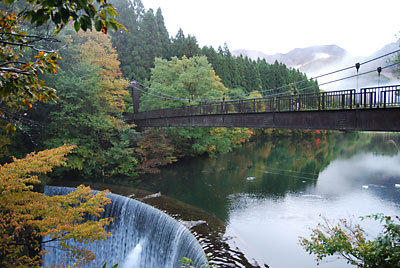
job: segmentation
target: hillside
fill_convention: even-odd
[[[391,43],[386,45],[381,49],[368,56],[362,57],[356,57],[350,54],[344,49],[336,45],[325,45],[302,48],[296,48],[286,53],[280,53],[272,55],[268,55],[262,52],[243,49],[231,51],[233,55],[238,56],[242,55],[254,59],[265,59],[270,63],[277,61],[285,64],[289,67],[298,69],[308,75],[308,77],[313,77],[340,69],[354,65],[358,62],[362,62],[388,53],[399,49],[400,43],[400,38],[397,42]],[[380,85],[389,84],[395,84],[399,81],[394,77],[390,68],[383,71],[380,77],[375,73],[359,77],[359,87],[364,87]],[[326,90],[331,90],[343,88],[357,88],[357,79],[354,78],[339,82],[334,83],[321,87]],[[393,57],[386,57],[362,66],[359,71],[360,73],[388,65]],[[333,75],[318,79],[319,84],[353,75],[357,73],[355,68],[350,70]]]

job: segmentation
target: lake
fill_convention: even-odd
[[[312,228],[325,217],[329,219],[350,218],[355,222],[360,222],[359,216],[363,216],[375,213],[384,213],[390,215],[400,215],[400,159],[399,148],[400,136],[395,134],[349,133],[329,132],[327,134],[317,131],[276,135],[266,134],[255,141],[246,144],[228,154],[212,159],[204,156],[185,160],[162,168],[159,174],[142,176],[138,188],[153,192],[160,192],[164,195],[201,209],[213,215],[226,225],[220,238],[232,248],[244,253],[244,255],[253,266],[286,267],[308,268],[313,267],[352,267],[335,258],[324,261],[318,266],[314,260],[314,256],[308,254],[299,244],[299,236],[309,236]],[[377,234],[381,228],[378,224],[368,221],[360,221],[371,235]],[[248,263],[241,266],[251,267]]]

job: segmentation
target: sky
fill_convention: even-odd
[[[285,53],[295,48],[300,48],[317,45],[326,45],[335,44],[345,49],[354,56],[367,56],[380,49],[385,45],[396,41],[400,36],[400,0],[290,0],[150,0],[142,0],[146,10],[150,8],[156,9],[161,7],[167,29],[171,36],[175,36],[178,30],[182,28],[185,35],[194,35],[197,39],[200,46],[212,46],[216,49],[226,42],[230,50],[240,49],[257,50],[268,54]]]

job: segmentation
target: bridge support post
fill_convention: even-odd
[[[276,100],[276,110],[279,111],[280,111],[280,97],[277,97]]]
[[[133,109],[134,113],[138,113],[139,111],[139,95],[138,86],[136,81],[132,80],[131,82],[130,80],[130,86],[132,91]]]
[[[364,103],[364,108],[368,107],[367,106],[367,95],[366,97],[367,93],[366,89],[361,90],[363,91],[362,95],[363,93]]]
[[[370,92],[370,108],[374,107],[373,106],[373,92]]]
[[[350,95],[350,101],[349,99],[350,109],[354,108],[353,107],[353,92],[351,92]]]
[[[345,94],[342,94],[342,100],[341,101],[342,103],[341,106],[343,110],[345,107]]]
[[[301,98],[300,95],[298,95],[297,100],[297,105],[296,103],[297,107],[297,110],[300,111],[301,109],[301,104],[302,106],[301,102]]]
[[[386,91],[381,92],[383,93],[383,107],[386,108]]]

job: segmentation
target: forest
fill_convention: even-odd
[[[195,36],[185,35],[181,28],[173,38],[165,27],[161,8],[155,12],[151,9],[146,10],[141,1],[115,0],[111,3],[119,14],[118,21],[128,30],[108,31],[107,35],[102,31],[75,31],[80,28],[76,23],[67,25],[56,36],[57,42],[44,42],[41,46],[58,51],[58,69],[39,76],[46,86],[55,90],[57,100],[50,94],[47,101],[33,101],[24,106],[12,107],[2,101],[1,105],[3,112],[1,119],[2,131],[0,138],[0,163],[11,161],[11,156],[22,157],[28,153],[56,147],[65,144],[78,146],[69,157],[68,164],[57,169],[53,176],[72,175],[82,177],[105,178],[117,175],[133,179],[143,173],[157,172],[159,166],[174,162],[183,157],[208,154],[212,157],[220,153],[227,153],[256,134],[254,129],[194,128],[147,129],[139,133],[135,127],[124,122],[123,113],[133,109],[129,89],[129,81],[134,80],[151,89],[171,96],[210,99],[223,96],[241,98],[260,97],[271,94],[283,93],[294,94],[299,89],[312,86],[306,91],[313,92],[319,90],[316,82],[308,80],[305,74],[277,62],[269,64],[264,60],[255,61],[245,57],[233,57],[226,43],[217,49],[205,46],[200,49]],[[141,109],[150,109],[180,105],[143,93],[141,97]],[[31,35],[42,35],[55,27],[48,23],[42,26],[28,28]],[[36,57],[33,52],[26,50],[22,56],[29,59]],[[285,88],[279,87],[295,82],[304,81]],[[46,100],[43,96],[36,100]]]

